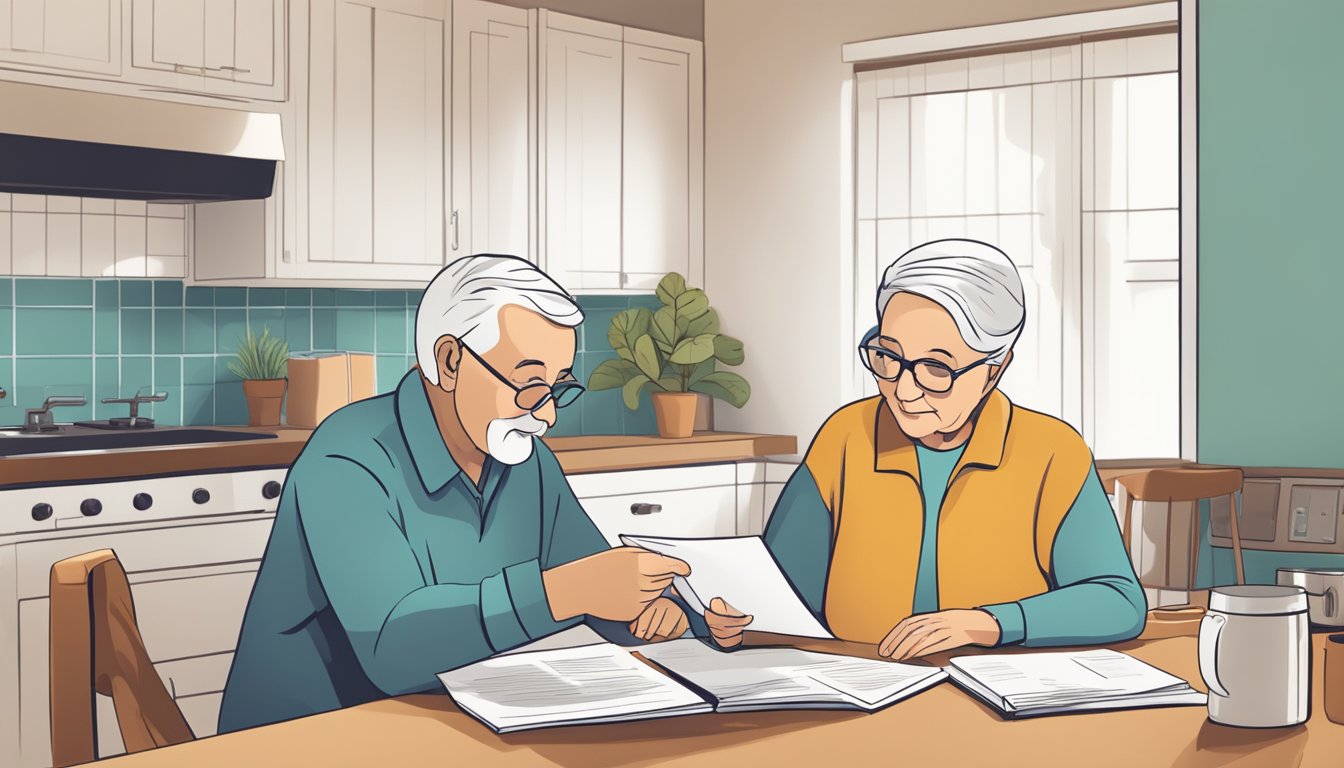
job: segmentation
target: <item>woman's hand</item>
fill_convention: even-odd
[[[715,641],[720,647],[729,648],[740,645],[743,640],[743,632],[746,626],[753,620],[754,616],[746,615],[729,605],[720,597],[715,597],[710,602],[704,615],[708,628]]]
[[[636,637],[647,641],[656,642],[680,637],[689,628],[688,620],[682,608],[670,598],[658,597],[646,606],[642,612],[629,626],[631,633]]]
[[[898,623],[879,645],[879,655],[899,661],[968,645],[994,646],[1000,638],[1000,628],[996,619],[986,611],[978,609],[952,609],[911,616]]]

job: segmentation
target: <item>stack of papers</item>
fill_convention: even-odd
[[[495,657],[437,675],[459,707],[500,734],[552,726],[615,722],[709,712],[714,708],[700,696],[657,671],[617,645],[604,644],[518,653]]]
[[[460,708],[500,734],[546,727],[627,721],[718,711],[812,708],[874,711],[937,684],[948,676],[939,668],[776,648],[721,652],[694,638],[639,647],[640,658],[627,649],[608,643],[570,648],[529,651],[496,657],[438,675]]]
[[[789,635],[829,639],[833,637],[812,613],[782,571],[760,536],[693,539],[621,535],[622,542],[683,560],[689,564],[692,572],[689,577],[674,577],[674,586],[693,612],[702,615],[710,600],[719,596],[742,613],[753,616],[749,630]]]
[[[1208,701],[1206,695],[1193,690],[1186,681],[1123,653],[1107,649],[1085,651],[966,656],[952,658],[947,671],[952,681],[1010,718],[1099,710],[1165,706],[1202,705]]]

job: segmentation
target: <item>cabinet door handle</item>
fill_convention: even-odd
[[[226,65],[218,68],[219,70],[226,71],[230,71],[236,73],[249,73],[251,72],[250,68],[241,68],[234,66],[230,66]]]
[[[631,514],[636,515],[647,515],[660,512],[662,508],[660,504],[650,503],[633,503],[630,507]]]
[[[454,209],[451,214],[450,219],[450,223],[452,231],[451,249],[455,251],[459,249],[459,214],[458,210]]]

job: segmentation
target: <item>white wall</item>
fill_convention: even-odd
[[[802,452],[825,417],[847,401],[854,371],[854,337],[852,317],[852,94],[848,89],[853,67],[840,61],[844,42],[1134,5],[1113,0],[842,0],[706,0],[705,5],[706,136],[705,185],[706,288],[727,332],[745,340],[748,358],[739,371],[753,384],[752,399],[741,411],[716,403],[716,428],[798,435]]]

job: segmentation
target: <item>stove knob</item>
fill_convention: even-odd
[[[94,498],[84,499],[80,506],[81,513],[85,516],[96,516],[102,512],[102,504],[98,499]]]
[[[153,503],[153,499],[151,495],[147,493],[138,493],[133,498],[133,506],[138,510],[143,511],[149,509]]]
[[[262,494],[265,499],[275,499],[280,495],[282,488],[281,484],[278,482],[273,480],[265,483],[262,489]]]
[[[204,488],[197,488],[192,493],[192,497],[193,502],[199,505],[207,503],[210,499],[210,492]]]
[[[48,503],[38,503],[33,506],[31,512],[33,520],[38,521],[44,521],[50,518],[53,513],[53,507]]]

